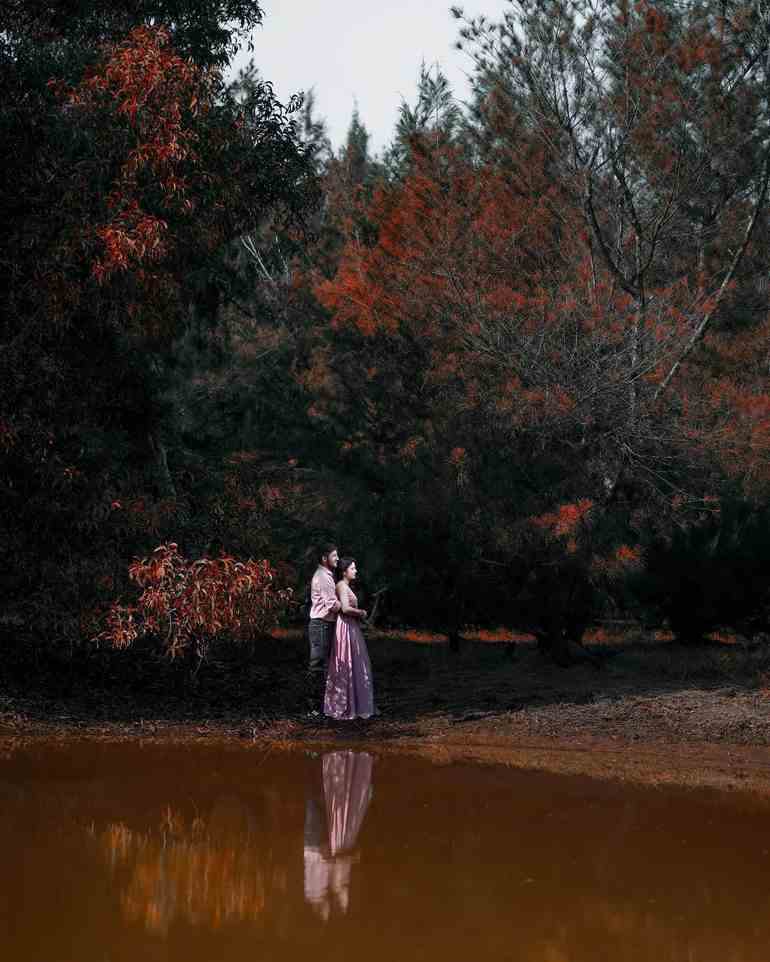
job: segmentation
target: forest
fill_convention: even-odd
[[[457,646],[461,630],[502,626],[531,634],[559,665],[590,628],[614,618],[667,630],[688,646],[719,630],[770,640],[770,197],[770,5],[764,0],[511,0],[499,22],[451,10],[472,75],[471,97],[461,102],[439,67],[416,64],[417,93],[402,106],[387,149],[373,156],[365,118],[354,112],[345,143],[335,151],[310,91],[280,103],[256,59],[233,80],[227,66],[266,14],[255,0],[10,0],[0,6],[0,264],[0,628],[5,660],[56,666],[99,648],[129,648],[142,636],[161,653],[202,658],[212,645],[275,644],[269,630],[302,623],[301,601],[321,543],[332,541],[358,560],[364,596],[385,585],[379,624],[443,632]]]

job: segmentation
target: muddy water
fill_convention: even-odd
[[[263,960],[516,960],[520,962],[766,962],[770,956],[770,804],[746,796],[630,787],[578,778],[466,765],[442,765],[366,752],[270,753],[250,747],[79,744],[20,750],[0,760],[0,958],[5,962],[218,962]]]

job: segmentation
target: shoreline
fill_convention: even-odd
[[[288,719],[257,723],[249,719],[196,720],[178,721],[144,719],[136,722],[24,719],[13,723],[0,718],[0,757],[39,745],[64,747],[72,742],[93,741],[118,745],[128,743],[185,747],[203,745],[277,751],[368,751],[378,755],[405,754],[439,764],[457,763],[491,765],[664,788],[669,787],[747,792],[770,800],[770,748],[756,744],[649,739],[628,741],[617,736],[595,736],[583,732],[565,736],[520,738],[502,733],[494,718],[473,725],[473,731],[458,731],[457,722],[442,717],[427,719],[419,735],[400,722],[354,722],[346,729],[341,723],[317,724]]]
[[[408,642],[390,635],[371,639],[376,701],[383,714],[367,722],[332,722],[312,712],[320,706],[320,687],[307,681],[302,638],[280,638],[251,654],[224,649],[207,663],[194,685],[185,685],[178,666],[130,652],[107,654],[70,672],[17,673],[0,678],[0,754],[26,745],[79,739],[179,744],[215,743],[289,750],[332,750],[342,748],[417,755],[438,763],[462,762],[490,764],[662,786],[673,785],[751,791],[770,798],[770,648],[762,644],[726,642],[684,649],[646,634],[591,645],[591,658],[566,669],[555,667],[530,644],[469,644],[457,655],[441,644]]]

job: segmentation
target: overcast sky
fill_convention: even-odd
[[[264,24],[254,32],[254,59],[264,78],[272,81],[277,96],[285,103],[292,93],[315,87],[318,115],[325,117],[335,149],[345,138],[355,100],[371,138],[371,152],[378,152],[390,141],[402,96],[413,104],[420,61],[440,63],[460,101],[468,97],[466,74],[471,70],[468,55],[452,48],[458,37],[459,23],[448,12],[453,0],[263,0]],[[470,15],[484,14],[492,20],[498,20],[508,0],[455,0]],[[250,55],[243,49],[234,62],[235,70],[247,62]]]

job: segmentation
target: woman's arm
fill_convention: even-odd
[[[350,604],[350,591],[346,583],[342,581],[336,585],[337,595],[341,604],[341,614],[356,617],[361,619],[366,618],[367,614],[366,610],[357,608]]]

